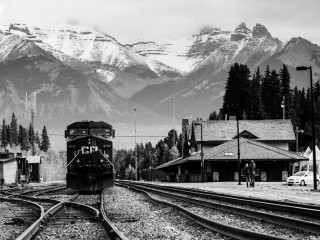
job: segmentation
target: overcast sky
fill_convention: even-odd
[[[236,26],[243,22],[251,29],[257,23],[264,24],[272,35],[286,41],[293,37],[300,36],[320,45],[320,0],[315,0],[0,0],[0,22],[7,24],[14,22],[24,23],[42,26],[69,21],[98,27],[114,37],[120,39],[152,38],[162,36],[171,36],[192,33],[196,33],[204,26],[218,27],[225,30],[234,30]]]

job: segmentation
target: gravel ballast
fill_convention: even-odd
[[[7,224],[5,223],[11,222],[13,218],[18,216],[25,215],[30,212],[30,215],[35,215],[32,213],[36,210],[32,208],[25,205],[18,204],[14,204],[9,202],[0,202],[0,239],[15,239],[33,223],[28,221],[28,220],[24,223]]]
[[[202,227],[180,214],[172,208],[156,205],[152,203],[144,196],[131,191],[125,188],[117,187],[106,189],[104,196],[104,204],[106,213],[109,218],[114,219],[114,222],[118,229],[124,233],[129,239],[208,239],[230,239],[230,238]],[[126,218],[129,220],[127,221],[116,220]]]

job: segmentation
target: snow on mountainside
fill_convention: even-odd
[[[224,31],[217,28],[207,28],[196,35],[195,40],[187,54],[188,58],[195,58],[198,62],[193,69],[181,79],[175,83],[169,82],[157,85],[149,86],[133,96],[131,99],[148,107],[162,114],[168,114],[167,107],[170,103],[172,96],[175,96],[176,107],[179,118],[198,117],[207,118],[210,112],[214,110],[218,111],[222,104],[222,98],[224,94],[225,84],[230,66],[236,62],[248,65],[253,73],[259,65],[261,71],[264,72],[267,65],[272,69],[279,71],[283,64],[288,64],[293,86],[304,87],[308,86],[308,81],[296,73],[295,68],[298,64],[308,65],[312,65],[315,70],[313,75],[319,77],[320,47],[305,40],[300,38],[294,38],[286,44],[283,43],[278,39],[271,36],[266,27],[260,24],[256,24],[252,30],[248,28],[242,23],[233,31]],[[154,96],[154,100],[150,101],[150,96]]]
[[[123,46],[143,56],[156,60],[174,68],[182,72],[187,73],[191,71],[195,66],[199,60],[196,58],[189,57],[188,52],[195,40],[195,36],[180,36],[176,37],[170,37],[162,40],[157,38],[157,42],[152,41],[140,40],[131,41]]]
[[[42,29],[21,24],[13,24],[3,30],[4,34],[13,38],[17,34],[27,41],[50,53],[64,64],[92,78],[99,79],[113,88],[120,95],[152,109],[163,115],[171,114],[167,110],[173,95],[176,97],[177,117],[207,117],[209,113],[221,107],[225,84],[230,66],[236,62],[246,64],[254,72],[258,66],[263,73],[267,65],[272,69],[279,71],[283,63],[287,64],[292,78],[292,84],[303,88],[309,83],[294,71],[295,65],[312,65],[315,78],[320,76],[320,47],[302,38],[294,38],[285,44],[270,34],[265,26],[257,24],[251,29],[242,23],[232,31],[209,27],[204,28],[197,34],[152,40],[138,40],[121,43],[114,38],[98,30],[77,25],[61,25],[50,28]],[[10,51],[4,46],[0,52],[0,60],[6,58]]]
[[[57,131],[62,132],[66,125],[73,121],[83,120],[87,119],[96,120],[107,119],[110,123],[123,124],[129,124],[132,129],[132,112],[134,108],[139,108],[139,121],[144,124],[160,124],[166,121],[166,119],[152,111],[138,104],[129,101],[117,95],[115,91],[107,84],[99,80],[86,75],[66,65],[61,61],[56,58],[50,53],[41,48],[33,42],[7,32],[0,34],[0,115],[9,120],[13,111],[21,121],[26,122],[25,114],[25,93],[37,92],[37,129],[44,125],[48,126],[53,131]]]
[[[65,63],[73,67],[83,68],[88,71],[89,69],[94,70],[101,80],[108,82],[117,90],[119,94],[126,98],[148,85],[153,84],[160,83],[167,80],[181,76],[180,72],[162,63],[149,59],[130,50],[123,46],[114,38],[91,28],[78,25],[70,25],[66,24],[58,25],[52,28],[45,29],[41,29],[37,27],[32,27],[21,24],[11,24],[5,31],[5,32],[19,35],[29,41],[33,41],[42,48],[53,53],[53,55]],[[135,88],[131,88],[134,84]]]

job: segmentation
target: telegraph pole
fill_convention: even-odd
[[[30,136],[31,138],[31,153],[34,157],[35,153],[35,146],[34,141],[35,141],[34,137],[35,133],[34,128],[34,119],[36,115],[36,92],[34,92],[34,96],[32,106],[30,111],[31,115],[31,131],[32,136]],[[28,106],[28,95],[26,91],[26,110],[27,114],[29,113]]]
[[[172,101],[173,99],[173,130],[174,132],[173,137],[174,143],[173,141],[175,147],[175,97],[173,97]]]
[[[138,170],[137,155],[137,151],[136,136],[136,109],[134,109],[135,117],[135,169],[136,167],[135,172],[135,179],[137,182],[138,178]]]

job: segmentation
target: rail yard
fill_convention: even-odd
[[[0,196],[2,210],[0,214],[1,239],[320,239],[320,204],[313,202],[288,201],[287,199],[275,199],[271,197],[261,197],[259,186],[242,191],[235,189],[231,194],[231,184],[220,183],[220,187],[208,189],[208,184],[201,187],[184,184],[154,183],[131,181],[116,181],[114,187],[104,189],[102,193],[83,195],[63,184],[19,187],[1,189]],[[297,192],[302,192],[301,200],[308,196],[317,196],[320,192],[303,191],[297,186]],[[268,184],[261,184],[262,188],[271,188]],[[277,193],[284,192],[288,186],[283,185],[283,189]],[[257,197],[253,197],[255,192]]]

